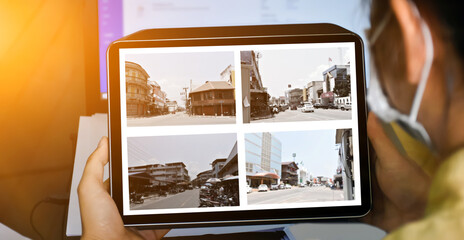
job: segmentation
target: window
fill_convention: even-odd
[[[253,164],[251,163],[246,163],[246,172],[252,172],[253,170]]]

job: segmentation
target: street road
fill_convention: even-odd
[[[247,194],[248,203],[249,205],[264,204],[276,204],[299,203],[310,202],[333,201],[337,201],[344,200],[343,190],[333,190],[327,187],[323,186],[317,187],[306,187],[302,188],[296,187],[292,187],[292,189],[282,189],[273,191],[263,192],[254,192]]]
[[[353,113],[351,110],[347,111],[343,111],[339,109],[315,109],[314,112],[303,112],[302,113],[300,109],[296,110],[292,110],[288,109],[286,111],[276,114],[271,118],[255,120],[252,120],[252,123],[269,122],[284,122],[305,121],[309,121],[332,120],[347,120],[351,119]]]
[[[186,125],[219,124],[236,124],[236,116],[190,116],[183,112],[179,112],[175,114],[169,114],[149,117],[131,118],[127,118],[127,126],[171,126]]]
[[[131,210],[152,209],[159,209],[182,208],[195,208],[199,207],[199,189],[194,189],[192,190],[187,190],[183,192],[175,194],[171,194],[166,197],[156,197],[145,199],[143,204],[131,204]]]

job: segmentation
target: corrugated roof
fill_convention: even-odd
[[[207,91],[215,89],[219,90],[223,90],[234,89],[234,87],[229,83],[225,81],[207,81],[206,83],[195,89],[191,91],[191,93]]]

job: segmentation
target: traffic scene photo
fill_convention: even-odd
[[[235,72],[233,64],[234,57],[233,52],[189,52],[185,53],[161,53],[127,54],[125,65],[127,126],[162,126],[216,124],[234,124],[236,112],[235,101]]]
[[[272,122],[314,121],[327,120],[342,120],[351,119],[352,112],[351,79],[351,68],[349,52],[349,48],[313,48],[307,49],[260,50],[242,51],[241,58],[243,109],[243,123]]]
[[[354,200],[354,194],[353,158],[352,151],[352,129],[337,129],[335,130],[322,130],[306,131],[249,133],[245,135],[246,161],[247,201],[249,205],[264,204],[286,204],[297,203]]]
[[[189,208],[239,206],[238,168],[237,139],[236,134],[203,134],[201,135],[167,136],[135,137],[128,138],[128,171],[130,199],[130,210]]]

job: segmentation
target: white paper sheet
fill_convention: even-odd
[[[107,127],[107,114],[96,114],[90,117],[81,116],[79,122],[79,127],[73,171],[68,210],[66,234],[68,236],[80,236],[82,231],[81,228],[81,222],[78,198],[77,193],[77,188],[81,178],[87,159],[95,149],[101,137],[108,136]],[[109,170],[107,165],[104,172],[104,180],[108,179],[109,175]]]

